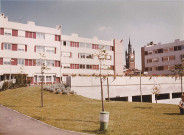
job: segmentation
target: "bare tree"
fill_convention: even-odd
[[[184,57],[182,60],[182,64],[176,65],[175,64],[175,69],[170,71],[175,73],[173,74],[175,75],[179,75],[181,80],[181,92],[183,95],[183,82],[184,68]]]
[[[102,62],[106,59],[107,59],[108,54],[104,48],[103,46],[99,51],[99,53],[94,55],[97,56],[99,61],[100,66],[99,64],[100,68],[100,76],[99,74],[100,78],[101,89],[101,93],[102,107],[102,113],[104,110],[104,105],[103,92],[103,88],[102,75],[102,70],[101,72],[102,68]]]
[[[47,57],[45,55],[40,53],[41,59],[40,57],[41,65],[41,75],[42,73],[41,82],[41,107],[43,107],[43,88],[44,74],[45,70],[49,70],[49,68],[47,68],[46,64],[45,66],[45,61],[43,60]]]
[[[153,91],[152,92],[155,96],[156,104],[157,102],[157,97],[159,96],[160,90],[159,86],[154,85],[152,89]]]

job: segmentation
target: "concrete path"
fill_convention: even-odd
[[[4,106],[0,105],[0,134],[5,135],[86,135],[88,134],[74,132],[70,131],[62,130],[49,125],[42,122],[29,117],[22,114]]]

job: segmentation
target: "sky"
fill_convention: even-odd
[[[13,0],[0,0],[0,12],[5,14],[5,16],[8,16],[9,21],[12,21],[25,23],[28,21],[35,21],[36,25],[51,27],[56,27],[56,25],[62,25],[62,33],[65,35],[69,35],[72,33],[77,33],[80,37],[92,38],[95,36],[102,40],[111,40],[115,38],[119,39],[123,39],[123,54],[128,47],[128,43],[129,37],[133,48],[134,48],[136,55],[136,68],[141,69],[141,47],[152,41],[156,44],[160,42],[164,44],[165,43],[174,42],[175,38],[176,39],[184,40],[184,0],[146,0],[79,0]],[[125,58],[123,58],[124,62],[125,64]]]

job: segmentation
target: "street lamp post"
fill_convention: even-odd
[[[57,30],[60,30],[60,48],[59,52],[60,58],[60,65],[59,63],[60,69],[60,85],[62,81],[61,82],[62,78],[61,73],[61,48],[62,42],[61,38],[62,32],[62,26],[60,26],[62,25],[58,26]]]
[[[142,84],[141,79],[141,74],[142,76],[141,72],[142,72],[140,69],[140,88],[141,100],[141,104],[142,102],[142,93],[141,82]]]

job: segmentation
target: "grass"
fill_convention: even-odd
[[[0,92],[0,104],[6,106],[37,119],[54,126],[63,129],[94,134],[119,135],[151,135],[176,135],[174,134],[182,135],[184,132],[182,126],[184,122],[184,116],[179,115],[179,110],[176,105],[154,104],[149,103],[145,103],[113,102],[105,102],[105,110],[110,113],[109,128],[107,132],[105,133],[99,131],[99,114],[101,110],[101,102],[97,100],[94,100],[75,95],[59,95],[48,92],[44,92],[44,106],[42,109],[40,106],[40,88],[36,87],[26,87],[28,88],[23,88],[8,90]]]

